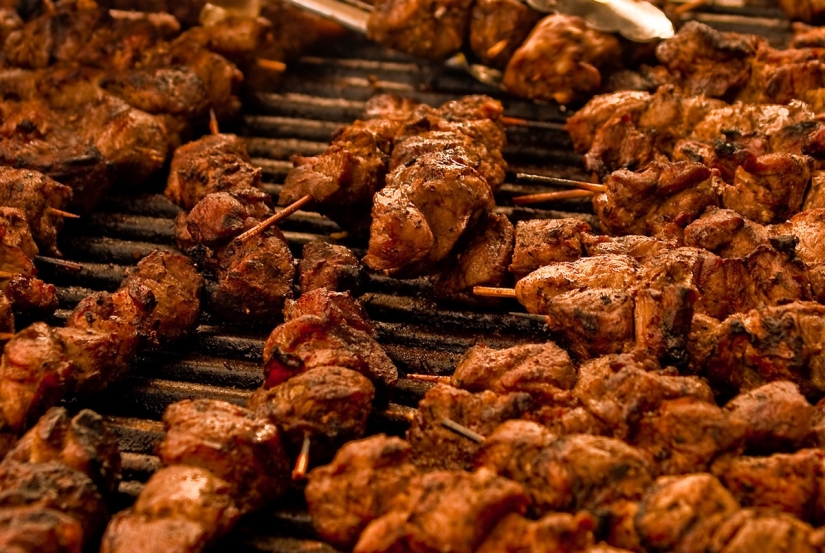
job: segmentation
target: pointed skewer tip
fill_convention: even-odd
[[[297,459],[295,466],[292,472],[292,480],[303,480],[306,476],[309,463],[309,456],[311,441],[309,433],[305,433],[300,454]]]
[[[441,421],[441,425],[451,431],[479,444],[483,444],[487,439],[482,435],[477,433],[469,428],[454,421],[448,418],[443,418]]]
[[[510,298],[517,298],[515,289],[507,288],[502,288],[479,286],[475,286],[473,289],[473,294],[477,296],[487,297]]]
[[[55,208],[51,207],[47,208],[47,212],[52,215],[59,216],[64,218],[75,219],[79,219],[80,215],[69,212]]]

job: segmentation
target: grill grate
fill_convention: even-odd
[[[284,78],[280,92],[253,95],[240,127],[255,163],[264,169],[265,190],[277,196],[294,154],[316,154],[326,149],[331,132],[361,115],[364,102],[377,92],[396,92],[436,106],[463,94],[484,93],[501,98],[508,116],[530,120],[529,126],[507,128],[509,145],[504,154],[511,166],[506,184],[497,192],[497,210],[515,221],[530,218],[584,217],[593,220],[586,203],[572,201],[558,206],[566,211],[508,207],[511,196],[550,190],[543,186],[514,184],[515,172],[527,172],[572,178],[582,177],[580,157],[574,153],[562,125],[567,114],[556,105],[540,105],[508,98],[460,73],[431,67],[362,41],[326,51],[324,57],[304,57]],[[108,417],[124,453],[124,476],[118,507],[127,507],[160,464],[152,449],[163,434],[160,418],[167,404],[187,398],[214,398],[242,404],[261,381],[260,355],[269,327],[256,332],[228,327],[206,316],[192,337],[170,349],[145,350],[136,360],[130,378],[99,396],[72,399],[72,404],[92,407]],[[421,279],[405,281],[372,275],[362,300],[379,331],[379,341],[402,372],[449,375],[462,353],[476,342],[501,347],[546,339],[543,322],[514,313],[443,307],[432,303],[429,285]],[[43,262],[39,266],[43,278],[58,285],[61,307],[54,322],[59,323],[79,300],[94,290],[116,290],[128,267],[156,248],[174,249],[174,218],[178,209],[158,193],[115,195],[106,199],[97,213],[78,221],[68,221],[59,241],[66,258],[81,263],[83,270],[75,271]],[[234,550],[277,553],[334,552],[332,548],[313,540],[312,527],[299,489],[274,508],[249,518],[228,539]],[[760,33],[779,45],[787,42],[789,26],[776,9],[762,4],[747,8],[712,6],[696,17],[725,30]],[[376,414],[370,424],[373,432],[403,433],[404,423],[397,411],[413,407],[431,384],[402,379],[393,397],[393,410]],[[323,240],[339,227],[316,213],[299,212],[281,225],[296,257],[306,241]],[[517,303],[503,300],[502,309],[518,309]],[[365,243],[353,243],[356,254],[364,254]],[[150,188],[162,190],[159,181]]]

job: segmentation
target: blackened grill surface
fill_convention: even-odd
[[[575,154],[562,124],[569,114],[555,105],[540,105],[508,98],[460,73],[429,66],[364,42],[328,51],[323,56],[305,57],[291,68],[277,93],[258,93],[247,100],[240,132],[245,136],[253,162],[263,168],[267,191],[277,197],[293,154],[314,155],[324,150],[333,131],[359,117],[365,101],[378,92],[395,92],[436,106],[466,93],[485,93],[502,99],[508,116],[529,120],[527,127],[509,127],[505,156],[511,166],[506,184],[497,191],[497,211],[513,219],[579,217],[595,223],[587,202],[557,204],[557,210],[514,208],[510,200],[513,196],[554,190],[546,187],[516,184],[514,174],[524,172],[572,178],[583,177],[580,157]],[[172,349],[145,351],[138,357],[126,382],[98,396],[72,399],[71,405],[92,407],[107,416],[124,452],[124,480],[118,507],[128,506],[159,463],[153,448],[164,432],[159,418],[168,404],[187,398],[214,398],[242,404],[262,381],[261,354],[266,335],[229,327],[205,315],[195,334]],[[362,301],[377,327],[381,344],[403,373],[450,374],[460,356],[473,344],[501,347],[547,339],[542,320],[525,314],[515,301],[502,300],[501,311],[481,311],[432,303],[429,285],[423,280],[401,280],[371,275]],[[175,249],[173,220],[178,209],[160,194],[164,183],[156,182],[139,195],[111,195],[95,214],[67,225],[60,238],[60,248],[68,259],[82,264],[80,272],[40,259],[38,265],[43,278],[58,285],[62,310],[56,314],[57,324],[79,300],[94,290],[116,290],[127,268],[155,249]],[[234,551],[303,552],[335,552],[333,548],[315,541],[299,488],[273,508],[249,518],[227,539]],[[780,47],[788,41],[789,24],[767,0],[761,0],[746,7],[710,5],[694,17],[720,29],[761,34]],[[398,412],[415,406],[430,384],[401,379],[390,409],[372,417],[371,431],[402,434],[406,426]],[[299,212],[281,225],[296,258],[307,241],[324,240],[340,229],[332,222],[312,212]],[[349,243],[357,255],[364,255],[366,243]]]

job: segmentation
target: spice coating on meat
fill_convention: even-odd
[[[299,281],[302,294],[321,288],[337,292],[349,292],[355,295],[359,294],[363,286],[365,277],[361,263],[349,249],[344,246],[318,241],[312,241],[304,245],[302,252],[302,257],[298,267]]]
[[[174,551],[187,552],[204,550],[208,544],[208,534],[201,524],[181,517],[153,519],[143,516],[136,516],[127,510],[116,514],[110,522],[101,544],[101,553],[151,553],[161,551]]]
[[[281,433],[276,426],[264,420],[254,418],[252,412],[243,408],[217,400],[186,400],[169,406],[164,415],[164,422],[167,427],[167,435],[158,448],[158,454],[165,464],[178,464],[200,467],[229,482],[232,488],[231,494],[240,512],[253,510],[274,499],[283,493],[289,463],[284,450]]]
[[[443,60],[459,50],[463,43],[468,29],[470,8],[473,3],[469,0],[419,0],[412,2],[401,0],[376,0],[367,24],[367,37],[383,45],[417,57],[421,57],[433,60]]]
[[[582,551],[589,551],[588,547],[594,543],[593,531],[596,526],[596,521],[592,515],[586,512],[580,512],[576,514],[559,513],[549,514],[536,521],[532,521],[516,513],[507,514],[493,529],[487,538],[477,550],[477,553],[518,553],[524,551],[571,553]]]
[[[523,512],[527,501],[521,486],[482,468],[474,472],[433,471],[415,478],[410,483],[406,493],[397,496],[390,511],[367,526],[354,549],[354,553],[363,553],[401,551],[453,551],[457,553],[473,553],[494,526],[504,516],[512,512]]]
[[[31,508],[0,508],[0,549],[17,553],[32,551],[63,553],[79,553],[83,550],[84,540],[84,534],[79,522],[71,517],[53,509]]]
[[[590,225],[580,219],[566,218],[562,219],[533,220],[517,221],[515,228],[515,245],[512,261],[508,270],[515,275],[516,279],[520,279],[539,268],[555,262],[574,261],[583,256],[585,235],[589,234],[592,230]]]
[[[410,481],[420,473],[409,461],[410,445],[398,438],[380,434],[348,443],[339,450],[330,464],[313,470],[309,474],[305,494],[314,528],[325,540],[340,548],[352,548],[367,525],[390,510],[394,497],[407,489]]]
[[[287,322],[305,315],[312,315],[329,318],[338,324],[347,325],[373,336],[377,333],[375,327],[368,317],[361,303],[347,292],[337,292],[327,288],[319,288],[304,293],[296,300],[287,300],[284,310],[284,318]]]
[[[812,543],[813,527],[787,514],[765,509],[746,508],[734,514],[718,527],[709,545],[710,550],[722,553],[743,553],[761,548],[779,553],[813,553],[817,550]]]

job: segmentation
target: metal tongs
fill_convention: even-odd
[[[604,32],[617,33],[634,42],[647,42],[672,38],[675,33],[673,24],[661,10],[646,0],[520,0],[540,13],[552,14],[561,13],[580,17],[593,29]],[[366,34],[371,5],[356,0],[284,0],[292,5],[333,21],[362,34]],[[445,62],[447,66],[457,67],[467,72],[479,81],[497,88],[503,88],[502,82],[503,76],[501,71],[479,64],[471,64],[463,54],[458,54]]]

